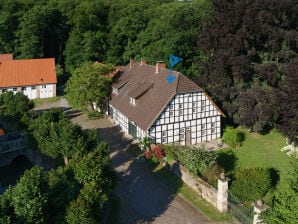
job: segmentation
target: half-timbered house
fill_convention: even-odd
[[[204,90],[181,73],[173,71],[175,79],[171,84],[166,80],[169,75],[169,70],[165,68],[165,63],[161,62],[157,62],[155,66],[149,65],[143,60],[139,63],[132,60],[127,66],[122,67],[115,82],[112,87],[112,95],[109,104],[109,115],[114,121],[123,131],[128,133],[136,139],[141,139],[146,136],[150,136],[151,140],[156,143],[171,144],[192,145],[201,142],[220,138],[221,134],[221,116],[225,116],[221,111],[204,91]]]

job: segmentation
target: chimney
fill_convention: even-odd
[[[140,66],[141,65],[147,64],[147,61],[145,60],[141,60],[140,62]]]
[[[157,61],[156,64],[156,72],[155,72],[157,75],[160,70],[160,69],[164,68],[163,69],[167,68],[165,66],[165,62],[163,61]]]
[[[130,59],[130,67],[131,69],[134,63],[135,63],[134,59]]]

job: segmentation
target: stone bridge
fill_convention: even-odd
[[[25,156],[29,159],[32,164],[41,165],[42,165],[42,162],[39,156],[31,149],[27,148],[24,141],[25,135],[25,133],[21,132],[13,132],[15,133],[11,133],[4,135],[0,136],[0,167],[10,165],[13,160],[18,156],[22,156],[21,155]]]

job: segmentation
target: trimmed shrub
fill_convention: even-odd
[[[165,148],[167,154],[168,154],[173,158],[178,161],[192,173],[196,175],[202,176],[202,175],[206,170],[208,167],[215,163],[216,159],[216,154],[213,152],[209,152],[202,149],[200,149],[189,147],[179,147],[169,146]]]
[[[237,148],[241,146],[242,141],[244,141],[245,137],[245,133],[233,128],[234,127],[228,126],[224,129],[224,133],[222,137],[223,142],[229,145],[233,148]]]
[[[231,192],[243,202],[252,202],[262,198],[271,187],[271,180],[270,171],[269,169],[259,168],[249,168],[245,169],[239,169],[234,172],[234,179],[230,188]]]

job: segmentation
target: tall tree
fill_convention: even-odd
[[[69,18],[68,22],[72,26],[72,30],[66,44],[65,55],[65,62],[67,71],[71,73],[78,67],[86,62],[91,61],[103,61],[103,57],[106,44],[106,38],[107,16],[108,11],[106,6],[103,1],[97,1],[85,0],[75,5],[74,9],[71,10],[73,14],[68,14]]]
[[[128,44],[123,55],[124,59],[127,61],[132,57],[138,59],[145,58],[150,63],[154,63],[159,60],[165,60],[169,67],[168,58],[171,53],[183,58],[182,64],[177,69],[185,73],[189,76],[196,75],[186,71],[191,67],[193,63],[199,54],[199,49],[196,47],[197,37],[202,31],[207,24],[206,23],[210,15],[211,7],[209,1],[196,1],[184,3],[178,2],[177,1],[171,3],[163,4],[159,6],[148,8],[147,13],[149,16],[149,21],[145,29],[137,35],[136,40],[131,40]]]
[[[61,58],[65,43],[68,29],[65,23],[65,19],[53,4],[41,2],[37,3],[21,17],[18,31],[16,32],[17,42],[14,53],[20,58],[32,58],[51,57],[55,57],[58,63],[64,62]]]
[[[77,109],[81,109],[85,111],[94,111],[93,104],[94,102],[100,108],[101,112],[105,112],[107,105],[107,101],[110,95],[111,87],[111,78],[109,75],[113,70],[113,66],[109,64],[105,65],[106,64],[88,62],[84,64],[80,67],[75,70],[72,76],[67,83],[65,91],[67,95],[66,97],[71,106]]]
[[[9,92],[1,94],[0,97],[0,116],[10,119],[18,120],[22,118],[22,116],[28,112],[29,110],[33,108],[33,102],[29,100],[27,96],[23,95],[20,91],[15,94],[13,92],[9,91]]]
[[[89,135],[84,133],[80,127],[71,123],[67,118],[65,114],[61,110],[53,110],[45,112],[40,116],[31,122],[29,126],[29,130],[32,134],[34,139],[37,141],[37,145],[41,152],[55,159],[60,157],[64,157],[64,163],[67,164],[69,159],[82,154],[87,151],[91,149],[87,147],[93,147],[94,141],[98,141],[94,137],[94,135]]]
[[[36,166],[29,170],[25,171],[24,175],[19,181],[13,190],[12,200],[12,204],[14,208],[14,211],[21,223],[47,223],[48,217],[47,211],[48,191],[48,187],[47,183],[48,175],[43,169]]]
[[[293,108],[297,107],[297,102],[292,100],[291,93],[296,97],[295,85],[297,86],[297,80],[293,74],[298,54],[296,42],[298,35],[295,30],[297,26],[297,8],[294,1],[273,1],[261,0],[247,1],[243,0],[239,1],[223,1],[213,0],[212,18],[209,25],[199,38],[198,43],[199,48],[204,50],[204,53],[209,60],[203,64],[199,78],[197,82],[210,92],[234,122],[245,126],[255,131],[267,131],[274,127],[278,127],[281,131],[287,135],[293,136],[297,135],[297,111]],[[293,81],[292,88],[287,80]]]

